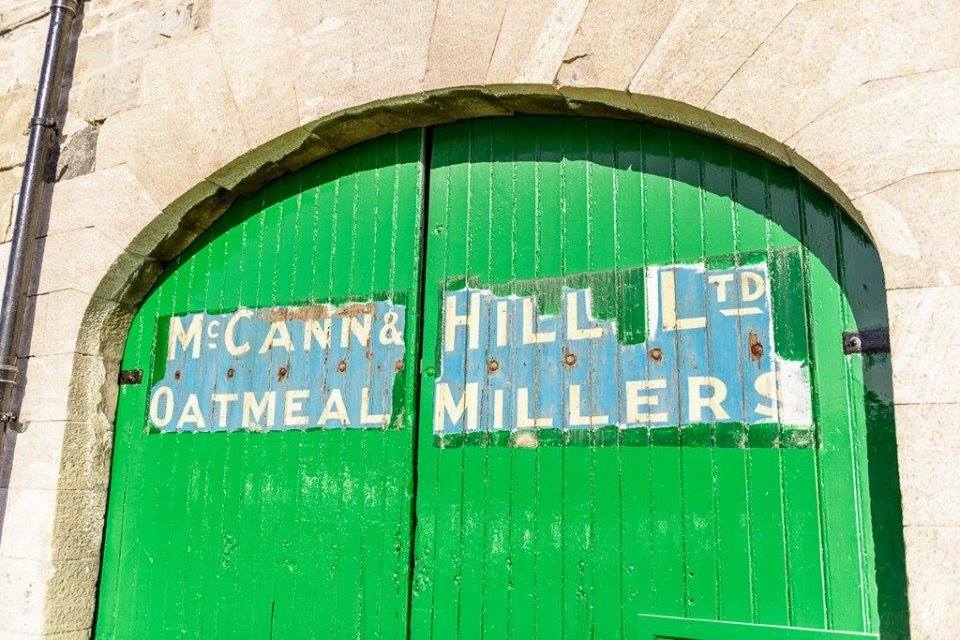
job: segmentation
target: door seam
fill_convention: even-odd
[[[416,301],[418,330],[416,347],[415,369],[416,383],[413,390],[413,406],[416,412],[411,435],[412,442],[410,512],[408,542],[409,543],[405,639],[411,640],[412,632],[413,595],[416,564],[417,502],[419,486],[419,455],[421,412],[420,397],[422,384],[424,323],[427,248],[430,190],[430,178],[432,167],[433,127],[426,127],[422,129],[421,146],[421,165],[422,169],[420,210],[420,227],[417,300]]]

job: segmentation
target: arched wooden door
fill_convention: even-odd
[[[574,118],[511,117],[458,123],[368,142],[293,174],[234,207],[168,270],[135,319],[122,366],[143,371],[142,383],[122,387],[100,594],[97,637],[402,638],[664,638],[697,640],[895,637],[906,632],[888,361],[886,354],[844,355],[843,332],[885,326],[882,274],[873,247],[831,201],[791,171],[717,140],[658,125]]]

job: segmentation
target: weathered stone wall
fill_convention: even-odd
[[[953,0],[812,0],[374,0],[368,1],[218,0],[97,0],[86,4],[70,86],[63,143],[43,249],[23,416],[29,431],[8,439],[0,485],[0,638],[86,638],[91,624],[109,460],[119,352],[128,318],[159,268],[222,209],[235,190],[253,188],[280,172],[380,132],[460,117],[517,111],[654,116],[716,133],[795,166],[839,201],[870,231],[884,260],[893,343],[894,381],[913,639],[960,637],[960,366],[960,16]],[[34,90],[46,30],[45,1],[6,0],[0,7],[0,259],[6,265],[11,207],[19,184]]]

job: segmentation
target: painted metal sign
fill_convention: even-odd
[[[540,314],[534,296],[497,296],[490,290],[470,288],[444,292],[442,313],[441,372],[435,386],[434,432],[443,435],[465,432],[547,428],[584,429],[613,425],[623,428],[681,426],[708,423],[778,423],[799,426],[812,425],[809,378],[805,362],[785,360],[776,354],[768,271],[763,263],[708,271],[703,264],[647,268],[645,275],[646,305],[646,341],[638,344],[622,344],[614,321],[594,318],[591,288],[563,288],[559,314]]]
[[[253,309],[242,308],[227,314],[196,313],[169,318],[164,378],[152,386],[149,407],[150,424],[162,431],[214,431],[292,429],[341,427],[382,428],[389,425],[393,409],[394,380],[403,367],[405,306],[387,300],[374,302]]]

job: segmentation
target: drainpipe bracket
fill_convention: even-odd
[[[44,128],[52,129],[58,136],[60,132],[58,120],[54,118],[32,117],[30,120],[31,127],[38,126]]]
[[[79,6],[79,0],[52,0],[51,5],[51,9],[61,9],[70,13],[75,16]]]
[[[0,413],[0,429],[7,428],[17,433],[22,433],[26,431],[26,425],[20,422],[19,421],[17,416],[9,412]]]

